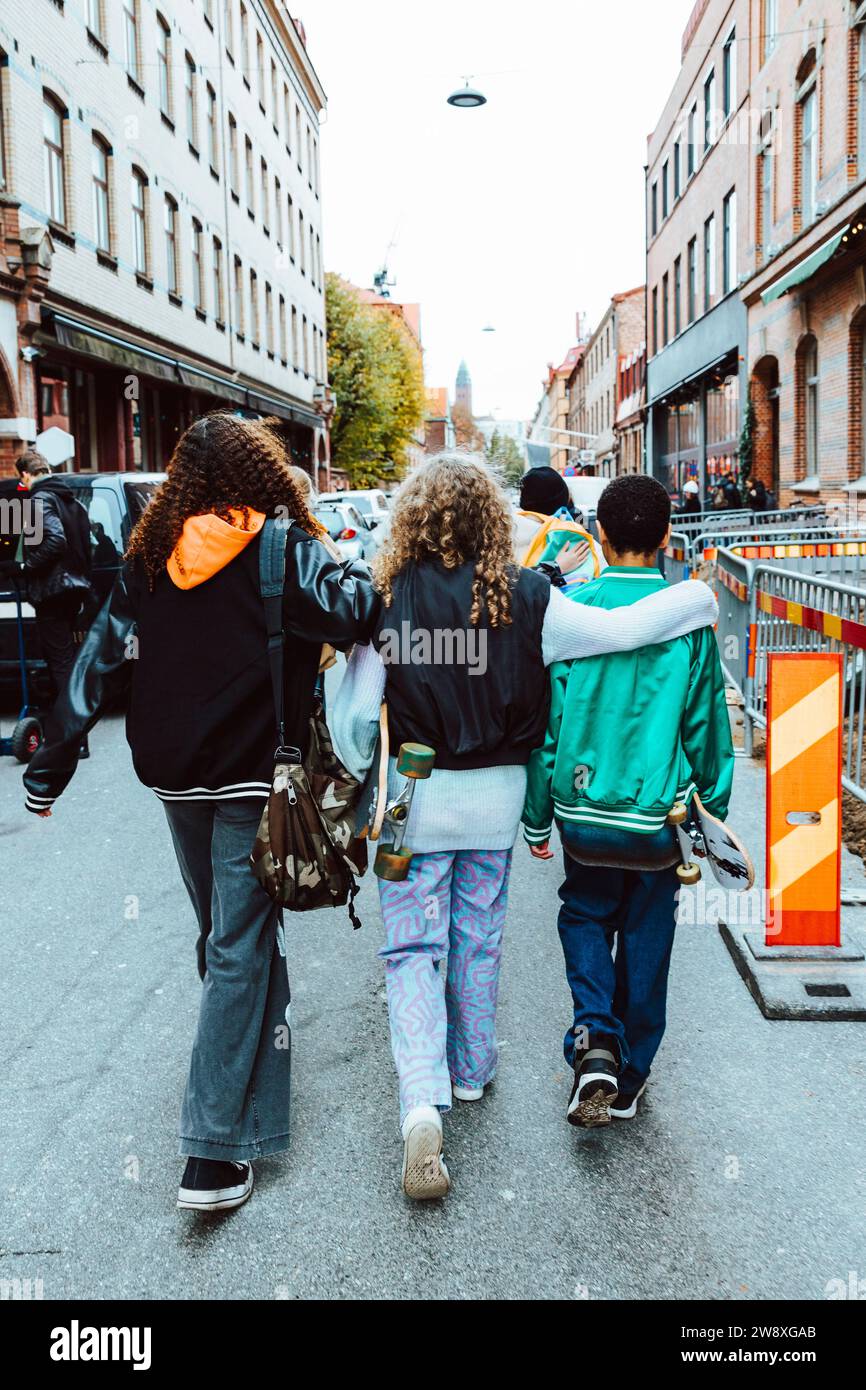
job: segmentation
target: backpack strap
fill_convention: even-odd
[[[286,570],[286,547],[291,520],[267,518],[263,527],[260,542],[259,565],[260,587],[267,629],[267,648],[272,684],[279,742],[279,751],[283,749],[285,732],[284,713],[284,655],[283,604]],[[299,751],[296,761],[301,762],[300,752]]]

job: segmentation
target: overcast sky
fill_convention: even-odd
[[[327,122],[322,131],[324,237],[327,267],[365,286],[386,257],[398,299],[420,302],[427,383],[453,388],[459,360],[465,356],[473,376],[475,412],[529,418],[534,411],[547,361],[560,361],[575,338],[575,314],[581,309],[594,327],[611,296],[644,280],[643,170],[647,135],[657,122],[679,67],[680,40],[693,0],[463,0],[299,0],[289,6],[305,23],[310,55],[329,97]],[[461,111],[445,104],[447,95],[468,73],[489,98],[485,108]]]

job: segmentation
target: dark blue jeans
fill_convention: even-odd
[[[603,1034],[618,1041],[621,1055],[620,1091],[635,1093],[647,1078],[665,1029],[667,980],[675,927],[676,899],[679,882],[671,862],[676,859],[671,830],[664,829],[654,836],[565,823],[560,826],[564,846],[565,880],[560,889],[559,930],[573,1002],[573,1025],[565,1035],[564,1050],[568,1065],[573,1065],[576,1038],[584,1028],[590,1034]],[[631,861],[640,863],[640,868],[623,867]],[[592,863],[579,863],[572,854]]]

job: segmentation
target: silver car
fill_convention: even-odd
[[[354,560],[360,559],[369,560],[375,553],[377,546],[375,536],[366,519],[354,506],[347,502],[320,501],[315,504],[314,513],[316,519],[324,525],[331,539],[337,546],[343,558]]]

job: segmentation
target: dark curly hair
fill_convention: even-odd
[[[665,489],[658,480],[643,474],[624,474],[612,480],[603,490],[598,500],[596,516],[616,554],[628,553],[650,555],[660,548],[670,523],[671,509],[670,499]]]
[[[310,535],[318,538],[322,529],[310,513],[290,473],[285,447],[262,422],[243,419],[224,410],[200,418],[181,435],[169,462],[165,479],[133,529],[125,559],[141,558],[151,589],[180,540],[185,521],[192,516],[212,513],[228,521],[233,510],[241,512],[247,525],[250,510],[289,516]]]

